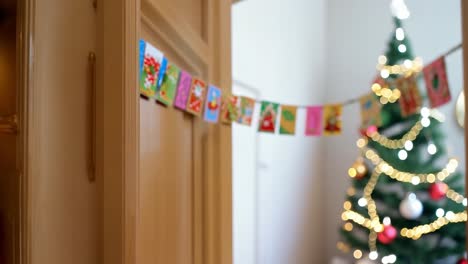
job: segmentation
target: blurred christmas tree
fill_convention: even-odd
[[[364,124],[363,137],[356,142],[362,154],[349,170],[349,175],[353,178],[352,185],[348,190],[342,216],[344,224],[341,230],[342,240],[337,246],[344,251],[351,251],[356,259],[376,260],[380,263],[426,264],[439,263],[467,263],[464,258],[465,246],[466,199],[462,195],[464,191],[464,176],[457,171],[457,159],[448,158],[441,126],[444,117],[438,112],[421,106],[421,99],[417,91],[416,78],[422,67],[421,60],[413,57],[410,44],[402,25],[402,21],[406,13],[399,10],[399,14],[394,14],[395,30],[392,34],[385,56],[379,56],[379,69],[381,77],[372,87],[374,100],[379,104],[380,117],[371,121],[379,127]],[[405,4],[396,0],[392,3]]]

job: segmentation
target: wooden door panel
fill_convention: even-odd
[[[200,221],[195,221],[194,200],[195,194],[194,189],[196,161],[202,158],[194,146],[195,135],[194,124],[197,120],[191,115],[175,109],[159,105],[153,100],[140,99],[140,106],[140,203],[140,220],[138,229],[141,230],[139,253],[141,263],[161,263],[190,264],[194,263],[195,250],[194,246],[196,225]],[[160,28],[156,32],[149,23],[141,23],[141,37],[164,52],[169,61],[197,76],[207,76],[203,64],[191,59],[184,51],[183,45],[172,46],[169,36],[175,34],[170,32],[164,33],[164,29]]]
[[[184,118],[183,113],[159,106],[153,101],[142,99],[140,103],[140,218],[139,224],[142,231],[140,235],[141,243],[139,248],[141,256],[144,256],[141,263],[161,263],[188,264],[192,254],[192,223],[193,213],[191,204],[192,190],[192,155],[191,118]]]
[[[165,264],[231,264],[230,221],[231,214],[230,183],[230,163],[230,134],[216,125],[209,125],[198,118],[171,107],[167,108],[157,104],[152,100],[140,99],[140,140],[140,163],[138,191],[137,253],[138,263]],[[223,46],[230,41],[229,35],[230,25],[223,20],[230,18],[230,1],[222,4],[212,0],[141,0],[139,37],[147,41],[163,52],[170,62],[174,63],[194,76],[221,87],[226,91],[230,91],[230,65],[229,46]]]
[[[149,101],[141,99],[140,104],[140,209],[141,251],[142,263],[160,263],[191,264],[195,263],[196,256],[201,256],[200,248],[195,247],[195,241],[199,241],[201,225],[200,215],[196,210],[200,190],[196,188],[195,182],[201,173],[201,161],[202,157],[201,148],[196,146],[201,142],[196,128],[200,120],[186,113],[156,104],[153,100]],[[194,19],[202,16],[184,14],[179,11],[176,16],[168,16],[172,10],[187,10],[202,13],[201,1],[198,8],[182,8],[182,1],[167,1],[158,3],[159,11],[166,9],[160,13],[150,2],[141,4],[150,6],[142,11],[143,15],[150,19],[142,20],[141,29],[141,37],[163,51],[171,62],[188,71],[193,75],[203,78],[207,78],[206,54],[199,54],[206,51],[206,45],[202,37],[201,21],[197,23],[186,19]],[[192,1],[188,6],[192,6],[198,1]],[[164,23],[158,23],[154,21],[164,21]],[[154,23],[159,24],[156,28]],[[150,137],[150,141],[145,140]]]
[[[151,5],[159,7],[164,13],[169,15],[179,24],[186,26],[202,39],[206,40],[206,14],[207,16],[206,7],[206,0],[148,0],[147,2]]]

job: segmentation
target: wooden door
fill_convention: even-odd
[[[17,28],[17,9],[15,1],[2,1],[0,4],[0,263],[18,263],[19,241],[19,179],[17,154],[18,148],[18,137],[15,129],[17,121],[18,108],[17,103],[17,84],[16,80],[17,74],[16,62]]]
[[[230,145],[230,135],[229,128],[223,128],[219,125],[208,125],[199,118],[172,108],[161,107],[152,100],[140,99],[140,171],[138,201],[139,207],[137,262],[143,264],[169,263],[174,264],[188,264],[229,263],[222,260],[223,256],[229,255],[221,249],[221,245],[230,247],[231,236],[221,231],[225,217],[230,217]],[[224,92],[230,92],[230,5],[229,1],[193,0],[141,0],[140,37],[152,44],[165,53],[169,61],[188,71],[193,75],[223,88]],[[227,183],[228,191],[223,189],[223,183]]]
[[[21,69],[31,69],[30,80],[25,86],[26,92],[24,98],[28,116],[27,139],[28,160],[25,181],[27,216],[27,226],[24,230],[27,235],[24,263],[43,264],[101,264],[101,240],[100,221],[101,217],[100,192],[98,184],[90,179],[89,169],[90,159],[92,119],[90,113],[92,85],[89,58],[89,53],[96,50],[96,12],[92,1],[25,0],[25,28],[29,27],[24,33],[22,40],[32,49],[25,59],[32,65],[23,64]]]
[[[230,17],[231,2],[226,0],[100,0],[98,4],[99,29],[98,62],[98,123],[98,180],[102,178],[103,196],[103,263],[108,264],[168,264],[232,264],[232,229],[231,136],[230,127],[218,125],[208,125],[199,119],[174,109],[166,109],[152,101],[140,99],[138,85],[138,40],[143,38],[165,52],[170,61],[228,92],[231,86]]]

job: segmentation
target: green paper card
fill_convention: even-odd
[[[221,111],[221,122],[225,124],[231,124],[232,121],[237,121],[240,115],[240,98],[237,96],[232,95],[228,95],[223,97],[223,101]]]
[[[289,135],[295,135],[296,119],[297,107],[295,106],[290,106],[282,105],[281,108],[281,115],[280,130],[280,134]]]
[[[146,43],[140,75],[140,84],[139,91],[140,89],[140,94],[147,98],[153,98],[155,97],[158,85],[158,79],[163,67],[164,57],[163,53],[148,43]]]
[[[259,125],[259,131],[262,132],[275,133],[276,129],[276,123],[278,112],[279,104],[266,101],[262,101],[261,106],[260,118]]]
[[[175,65],[174,64],[170,64],[167,68],[166,72],[164,76],[162,84],[156,96],[156,100],[167,106],[172,106],[176,93],[177,86],[180,73],[180,69]]]

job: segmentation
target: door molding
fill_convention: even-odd
[[[31,185],[32,181],[31,174],[39,164],[37,158],[41,155],[38,146],[39,125],[36,121],[38,120],[38,110],[41,103],[40,99],[39,92],[34,89],[34,82],[33,78],[34,68],[34,52],[33,48],[35,36],[34,31],[35,8],[36,0],[23,0],[18,2],[17,8],[18,14],[17,24],[18,32],[17,50],[18,50],[17,62],[18,118],[18,129],[17,146],[18,144],[17,168],[20,181],[19,191],[20,195],[19,238],[19,249],[17,263],[24,264],[29,264],[31,261],[31,245],[32,239],[31,235],[32,223],[31,214],[32,216]]]
[[[138,84],[138,63],[139,1],[121,0],[100,0],[98,4],[98,32],[97,67],[97,114],[97,181],[102,189],[102,214],[103,246],[102,263],[111,264],[132,264],[139,263],[136,254],[137,243],[136,234],[139,206],[137,197],[139,178],[139,117],[139,94],[136,88]]]

